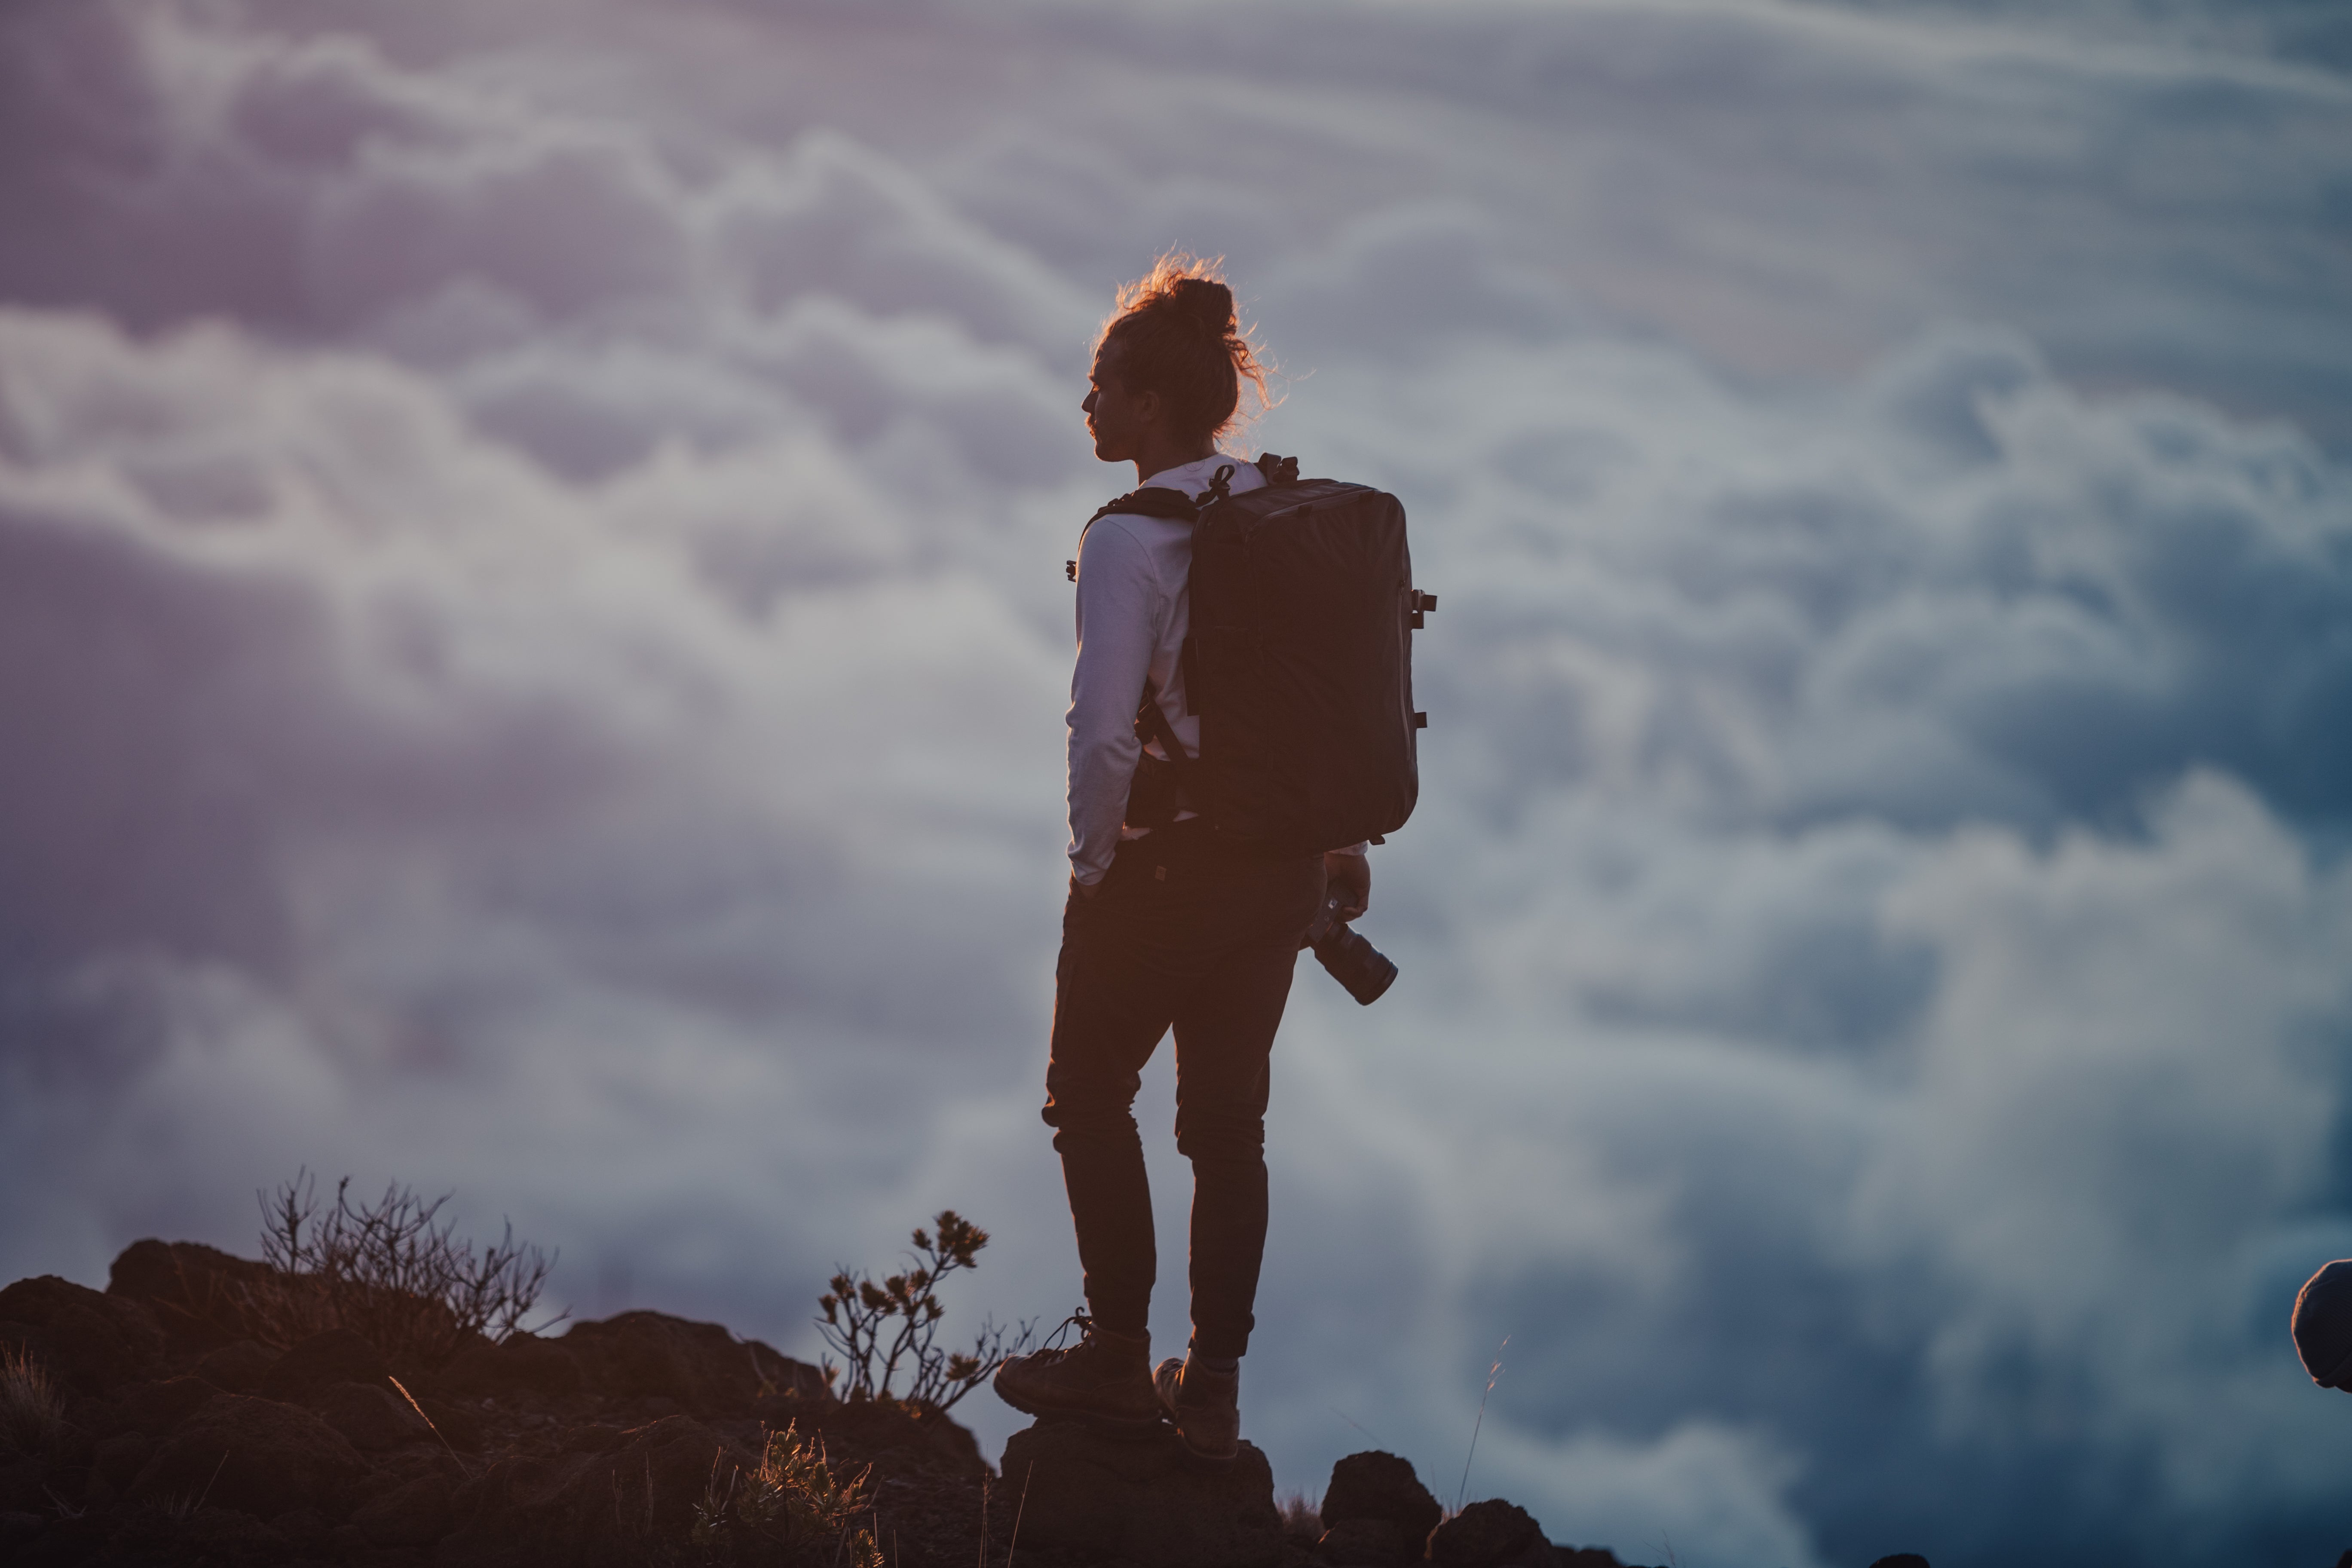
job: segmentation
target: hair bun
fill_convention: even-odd
[[[1119,288],[1115,316],[1105,323],[1097,346],[1097,363],[1110,363],[1118,377],[1132,390],[1160,393],[1175,429],[1187,440],[1211,441],[1233,427],[1244,382],[1255,392],[1260,408],[1266,405],[1265,364],[1237,321],[1234,292],[1218,273],[1219,263],[1172,250],[1159,258],[1147,276]],[[1115,363],[1101,359],[1116,352]]]
[[[1222,335],[1233,332],[1236,323],[1234,297],[1229,287],[1221,281],[1199,278],[1182,278],[1175,280],[1170,289],[1170,296],[1181,313]]]

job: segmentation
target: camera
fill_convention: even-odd
[[[1328,889],[1300,945],[1311,949],[1320,964],[1361,1005],[1369,1005],[1385,993],[1398,974],[1398,967],[1364,938],[1335,917],[1342,900],[1339,890]]]

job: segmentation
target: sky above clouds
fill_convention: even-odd
[[[1406,1453],[1449,1502],[1503,1341],[1466,1495],[1513,1497],[1560,1538],[1696,1565],[1828,1568],[1907,1549],[1955,1564],[2313,1563],[2351,1542],[2352,1403],[2308,1385],[2284,1333],[2294,1287],[2352,1232],[2352,37],[2324,6],[1391,3],[1242,5],[307,4],[32,0],[0,16],[0,1270],[100,1281],[115,1250],[150,1233],[250,1248],[253,1192],[299,1167],[456,1191],[465,1217],[562,1249],[556,1292],[582,1318],[638,1305],[713,1319],[814,1358],[813,1300],[835,1263],[882,1267],[912,1224],[953,1205],[996,1235],[955,1314],[1059,1319],[1078,1288],[1057,1172],[1036,1115],[1059,894],[1069,541],[1126,474],[1093,462],[1076,414],[1090,337],[1117,287],[1170,245],[1222,256],[1286,378],[1251,442],[1400,494],[1436,614],[1420,645],[1423,805],[1379,858],[1369,934],[1404,973],[1371,1010],[1303,967],[1276,1061],[1273,1232],[1244,1410],[1286,1488],[1368,1445]],[[1165,1078],[1145,1090],[1163,1238],[1182,1234]],[[1181,1263],[1169,1260],[1154,1330],[1181,1342]],[[960,1408],[992,1446],[1016,1424],[984,1394]]]

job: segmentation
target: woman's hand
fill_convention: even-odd
[[[1327,878],[1327,894],[1337,891],[1342,897],[1339,906],[1334,912],[1334,921],[1342,923],[1352,921],[1364,914],[1369,905],[1370,884],[1369,856],[1360,854],[1335,851],[1326,853],[1323,858]]]

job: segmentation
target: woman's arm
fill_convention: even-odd
[[[1119,841],[1129,793],[1141,747],[1133,726],[1152,656],[1169,608],[1150,552],[1116,514],[1097,520],[1087,531],[1078,558],[1076,608],[1078,648],[1068,713],[1067,800],[1073,878],[1083,888],[1097,884],[1108,870]]]

